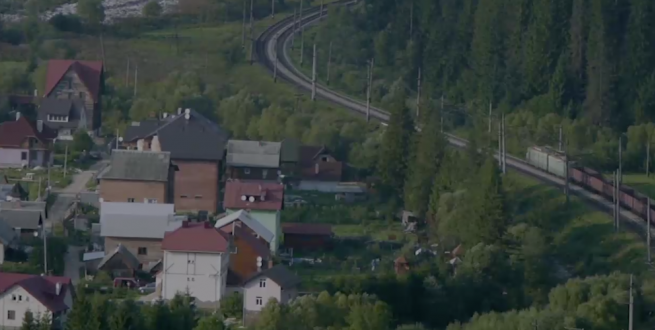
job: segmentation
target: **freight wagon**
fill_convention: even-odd
[[[576,166],[574,162],[569,161],[569,179],[573,183],[589,191],[602,196],[609,201],[614,201],[614,182],[603,177],[602,174],[589,168]],[[562,178],[566,178],[566,164],[564,154],[549,147],[540,147],[534,146],[527,149],[526,159],[527,163],[544,171]],[[645,220],[647,216],[647,197],[634,189],[625,185],[621,185],[619,197],[621,206],[640,216]],[[651,220],[655,222],[655,212],[653,209],[655,202],[651,200]]]

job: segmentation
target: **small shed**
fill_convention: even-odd
[[[137,258],[126,248],[122,245],[118,245],[115,250],[105,256],[99,263],[97,267],[98,271],[105,271],[112,275],[112,277],[133,277],[136,272],[140,268],[140,264]]]
[[[311,223],[282,223],[282,231],[284,235],[284,247],[288,249],[290,248],[294,250],[305,250],[328,249],[332,247],[332,241],[333,233],[331,225],[327,224]]]

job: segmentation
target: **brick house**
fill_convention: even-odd
[[[97,135],[101,126],[101,103],[101,96],[104,90],[104,70],[102,61],[54,60],[50,60],[47,67],[46,84],[41,105],[38,111],[38,119],[43,121],[47,125],[58,132],[59,139],[71,139],[76,129],[81,128]]]
[[[40,122],[35,123],[31,121],[17,112],[15,121],[8,121],[0,124],[0,167],[24,167],[47,166],[53,162],[53,140],[57,134]]]
[[[203,210],[211,212],[216,212],[220,209],[221,199],[219,186],[225,146],[228,136],[226,132],[217,125],[195,111],[188,109],[183,113],[180,108],[177,114],[170,115],[165,114],[162,119],[133,122],[126,130],[123,144],[126,148],[140,150],[151,150],[153,138],[157,137],[161,150],[170,152],[171,158],[179,168],[175,178],[175,190],[174,203],[178,211],[195,212]]]
[[[233,243],[233,248],[231,252],[229,268],[229,273],[226,283],[227,286],[239,286],[247,279],[261,270],[272,267],[272,255],[267,245],[250,232],[247,228],[240,226],[235,226],[227,233],[231,236]]]
[[[120,244],[124,247],[143,264],[159,261],[164,257],[161,248],[161,243],[166,232],[172,231],[180,227],[185,217],[176,217],[174,205],[170,204],[119,203],[113,202],[102,202],[100,209],[101,238],[103,237],[105,251],[114,251]]]
[[[109,167],[100,177],[100,196],[102,202],[165,203],[172,203],[175,189],[175,173],[179,168],[171,162],[169,152],[125,150],[113,150]]]
[[[254,141],[236,140],[229,140],[227,144],[226,167],[226,177],[229,179],[254,180],[268,180],[277,181],[280,174],[280,160],[281,142]]]
[[[299,149],[298,175],[299,183],[297,188],[301,190],[310,190],[328,192],[336,192],[341,181],[342,177],[343,164],[335,158],[327,148],[323,146],[301,146]]]

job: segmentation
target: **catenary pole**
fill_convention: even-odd
[[[297,8],[294,8],[293,21],[292,35],[291,44],[291,48],[294,49],[295,49],[295,44],[296,30],[297,12]]]
[[[418,119],[420,115],[420,107],[421,87],[421,69],[419,66],[418,70],[417,87],[416,112],[416,119],[418,122]]]
[[[651,256],[651,214],[651,201],[649,197],[647,197],[647,210],[646,208],[647,216],[647,261],[650,265],[652,261]]]
[[[275,0],[271,0],[271,17],[274,18],[275,16]]]
[[[304,61],[304,27],[302,19],[303,17],[303,8],[304,0],[301,0],[300,4],[299,23],[300,34],[301,40],[300,59],[299,63],[301,67],[302,66]]]
[[[242,48],[245,48],[246,32],[246,0],[243,0],[242,25]]]
[[[311,97],[312,101],[315,101],[316,97],[316,45],[314,42],[313,47],[313,57],[312,62],[313,60],[312,67],[312,92]]]
[[[502,131],[503,129],[502,144],[503,153],[502,158],[503,156],[502,173],[505,174],[506,172],[506,158],[507,154],[506,147],[506,125],[505,120],[504,113],[502,113]]]
[[[330,72],[332,53],[332,45],[333,45],[332,41],[330,41],[329,46],[328,56],[327,69],[327,74],[326,83],[329,87],[330,81]]]
[[[646,165],[645,163],[646,170],[646,174],[648,178],[650,174],[650,138],[647,142],[646,159]]]
[[[442,93],[441,100],[441,109],[440,118],[441,126],[440,124],[441,133],[445,132],[444,131],[444,96]]]
[[[498,166],[502,171],[502,161],[503,157],[502,142],[502,120],[499,120],[498,123]]]
[[[491,133],[492,121],[492,102],[490,102],[489,105],[488,123],[488,132]]]
[[[631,273],[630,278],[629,307],[629,321],[628,330],[633,330],[634,316],[634,305],[633,284],[633,276]]]
[[[324,7],[324,0],[321,0],[320,4],[320,8],[319,21],[322,21],[323,17]]]
[[[274,42],[275,47],[274,56],[274,67],[273,78],[275,84],[277,81],[278,62],[277,47],[277,37],[275,37]]]
[[[562,145],[563,132],[562,127],[560,124],[559,129],[559,151],[562,152],[563,144]]]

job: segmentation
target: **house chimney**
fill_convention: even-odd
[[[21,116],[20,112],[17,111],[16,114],[16,121],[18,121],[19,120]]]
[[[184,228],[188,228],[189,226],[189,222],[188,220],[184,220],[182,223],[182,227]]]
[[[319,174],[319,167],[320,167],[319,163],[315,163],[315,174]]]
[[[154,135],[152,139],[150,149],[152,151],[161,152],[161,147],[160,142],[157,135]]]
[[[55,286],[56,295],[59,296],[61,292],[62,284],[59,282],[57,282]]]
[[[143,151],[144,147],[144,141],[143,139],[139,139],[137,142],[137,150],[139,151]]]
[[[37,130],[38,132],[42,132],[43,128],[43,121],[41,120],[37,120],[36,127],[37,125]]]

